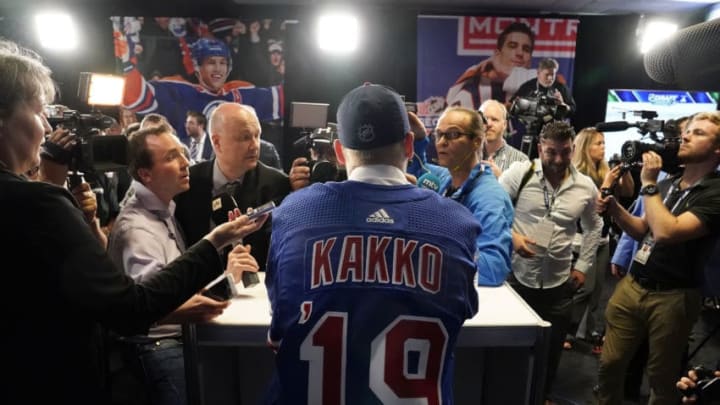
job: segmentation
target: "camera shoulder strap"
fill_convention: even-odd
[[[515,207],[519,198],[520,194],[522,190],[526,185],[529,181],[531,177],[535,170],[535,162],[533,159],[531,165],[529,169],[524,175],[522,179],[516,194],[514,198],[512,199],[512,203],[513,207]]]

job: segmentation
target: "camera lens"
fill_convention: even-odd
[[[621,152],[621,159],[626,162],[633,162],[640,159],[636,159],[641,155],[642,151],[641,152],[639,142],[635,141],[627,141],[622,145]]]

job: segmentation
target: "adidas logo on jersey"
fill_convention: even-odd
[[[366,222],[371,223],[377,223],[394,224],[394,219],[389,216],[385,210],[381,208],[368,216],[366,219]]]

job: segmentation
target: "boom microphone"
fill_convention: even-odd
[[[683,88],[690,89],[701,88],[716,84],[716,79],[720,73],[720,46],[716,45],[720,42],[720,19],[715,19],[679,30],[667,43],[657,46],[646,53],[643,60],[645,69],[649,77],[658,82],[666,84],[676,84]]]
[[[624,121],[615,121],[613,122],[605,122],[597,123],[595,126],[596,129],[601,132],[607,132],[622,131],[626,130],[634,125]]]
[[[417,185],[421,188],[428,189],[435,192],[438,192],[440,187],[440,179],[436,176],[430,172],[427,172],[419,177],[417,181]]]

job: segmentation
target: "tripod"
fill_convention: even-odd
[[[539,129],[537,123],[539,121],[534,121],[528,122],[522,121],[526,126],[526,133],[522,136],[521,140],[520,151],[528,156],[529,159],[532,160],[538,157],[537,148]]]

